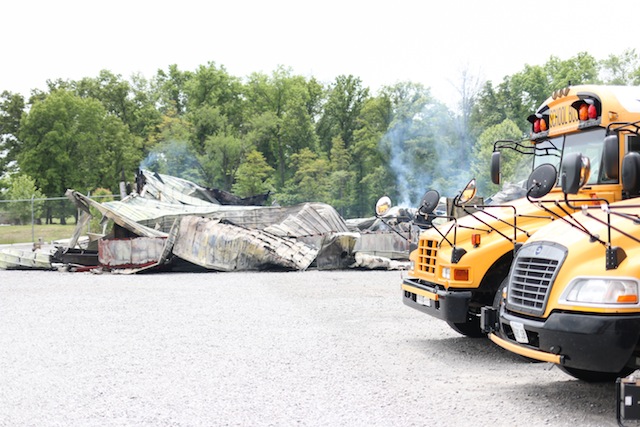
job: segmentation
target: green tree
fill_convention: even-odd
[[[342,216],[348,216],[350,209],[354,204],[353,199],[355,184],[354,186],[355,173],[350,170],[351,157],[348,151],[345,147],[341,137],[338,136],[334,138],[330,155],[330,170],[329,181],[330,197],[329,202]]]
[[[279,193],[279,198],[287,204],[299,203],[308,201],[319,202],[328,202],[330,181],[329,182],[330,166],[328,159],[319,155],[308,148],[303,148],[300,152],[296,153],[291,156],[291,168],[296,171],[294,175],[287,184],[285,191]]]
[[[0,176],[6,172],[10,172],[20,149],[20,144],[18,138],[20,127],[20,120],[25,108],[25,102],[22,95],[13,93],[4,90],[0,96]]]
[[[507,83],[506,92],[504,97],[509,112],[508,117],[519,125],[521,129],[525,129],[531,126],[526,119],[544,100],[548,98],[552,91],[550,84],[552,80],[543,67],[539,66],[531,66],[526,64],[524,70],[511,76],[504,81]]]
[[[158,70],[155,77],[152,80],[151,85],[154,89],[158,103],[158,108],[161,113],[165,115],[175,115],[180,116],[186,112],[187,100],[187,96],[185,88],[186,82],[190,80],[192,73],[180,71],[176,64],[171,64],[166,71],[162,70]]]
[[[382,95],[366,100],[359,116],[357,128],[354,132],[354,141],[350,150],[351,158],[350,170],[354,173],[355,196],[351,212],[357,217],[370,215],[376,200],[384,194],[392,195],[395,191],[395,181],[388,166],[391,153],[378,148],[393,118],[393,109],[390,99],[386,96]]]
[[[562,60],[557,57],[553,56],[544,64],[544,68],[547,75],[549,83],[548,92],[543,96],[546,96],[538,101],[540,103],[550,96],[552,91],[558,89],[572,85],[595,83],[599,82],[598,76],[599,68],[598,62],[593,56],[586,52],[580,52],[577,55],[566,60]]]
[[[640,83],[640,60],[635,49],[627,49],[620,55],[610,55],[605,59],[599,62],[601,78],[606,84],[617,85],[636,85]]]
[[[205,143],[209,137],[230,134],[234,134],[232,127],[228,123],[227,117],[221,111],[220,107],[205,104],[190,112],[185,118],[190,122],[193,132],[190,136],[192,145],[195,151],[200,155],[206,155],[206,150]]]
[[[83,98],[92,98],[100,101],[108,112],[113,114],[121,120],[128,128],[130,134],[137,140],[133,143],[141,152],[138,156],[144,157],[151,145],[149,137],[161,123],[161,113],[155,108],[156,97],[148,81],[139,75],[132,76],[130,82],[107,70],[101,70],[97,78],[84,78],[78,81],[63,85],[63,88],[67,86],[75,88],[75,93]]]
[[[37,219],[41,218],[44,201],[39,199],[43,199],[44,195],[37,187],[35,181],[29,176],[25,174],[13,174],[8,179],[8,188],[6,196],[8,200],[19,200],[21,201],[11,202],[8,207],[10,214],[20,225],[30,223],[32,218]],[[30,199],[31,202],[25,201]]]
[[[505,100],[506,93],[499,87],[494,87],[493,83],[489,81],[483,85],[478,94],[476,101],[472,107],[470,118],[470,127],[474,133],[479,135],[488,128],[504,121],[509,115]]]
[[[106,110],[116,115],[125,123],[129,123],[133,122],[134,105],[129,97],[132,91],[130,83],[123,79],[121,75],[117,75],[107,70],[101,70],[97,78],[92,78],[86,77],[72,84],[77,95],[83,98],[93,98],[100,101],[104,106]]]
[[[308,83],[303,76],[293,76],[291,70],[283,67],[278,67],[270,76],[260,73],[255,73],[250,76],[245,87],[245,92],[249,127],[250,142],[260,151],[264,154],[267,161],[276,171],[277,176],[276,185],[281,190],[288,179],[296,172],[287,168],[287,162],[295,154],[307,147],[312,152],[317,150],[317,139],[311,114],[317,103],[317,83],[314,79]]]
[[[531,114],[556,90],[571,85],[594,83],[598,83],[598,64],[594,57],[585,52],[581,52],[566,61],[552,55],[544,65],[525,65],[523,70],[510,76],[505,76],[500,84],[494,87],[491,82],[487,82],[479,93],[477,101],[473,108],[471,116],[471,127],[474,133],[478,135],[489,127],[502,123],[506,118],[515,122],[523,132],[529,132],[530,125],[526,118]]]
[[[478,195],[486,197],[496,193],[502,187],[492,183],[490,176],[490,165],[494,142],[498,140],[513,140],[518,141],[522,140],[523,135],[516,123],[506,118],[502,123],[490,127],[481,134],[476,144],[473,148],[473,160],[471,164],[471,172],[477,181]],[[531,166],[530,157],[517,153],[512,150],[501,150],[501,183],[514,183],[517,178],[518,166],[528,160]]]
[[[198,157],[207,184],[219,188],[230,191],[233,185],[236,173],[244,157],[245,149],[242,139],[231,136],[219,135],[215,135],[207,138],[205,145],[205,154]]]
[[[312,77],[305,83],[307,94],[303,98],[306,100],[305,104],[307,109],[307,113],[311,120],[315,122],[317,117],[322,113],[325,94],[324,86],[313,77]]]
[[[196,71],[192,73],[184,85],[187,98],[187,112],[194,111],[206,105],[220,109],[220,114],[226,117],[229,124],[235,128],[240,128],[244,121],[243,115],[242,84],[238,78],[230,75],[224,67],[217,67],[212,61],[204,65],[199,66]]]
[[[269,191],[273,191],[273,186],[271,177],[274,170],[267,163],[262,153],[254,149],[249,152],[236,171],[236,179],[232,188],[234,193],[241,197],[248,197],[265,193]]]
[[[329,87],[327,101],[324,107],[322,116],[319,121],[317,126],[317,130],[322,148],[327,152],[331,149],[333,140],[338,135],[344,143],[345,147],[349,148],[353,141],[353,135],[357,125],[357,119],[362,109],[365,102],[369,96],[369,89],[363,88],[361,80],[351,75],[347,76],[342,75],[337,77],[334,83]]]
[[[133,176],[133,172],[140,162],[140,156],[134,140],[125,125],[115,116],[107,112],[102,103],[92,98],[81,98],[67,90],[55,90],[42,101],[35,103],[21,121],[20,138],[23,146],[18,156],[18,162],[21,170],[34,178],[38,187],[48,196],[61,196],[69,187],[82,191],[102,186],[117,188],[122,172],[127,176]]]

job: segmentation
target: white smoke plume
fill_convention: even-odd
[[[451,113],[442,111],[435,116],[428,114],[417,115],[410,120],[395,124],[382,139],[381,144],[389,154],[389,165],[396,177],[398,206],[403,207],[417,207],[422,196],[427,190],[437,190],[441,196],[454,197],[470,180],[470,157],[471,149],[469,139],[456,138]]]

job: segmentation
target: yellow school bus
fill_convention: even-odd
[[[596,203],[596,199],[611,203],[625,199],[619,173],[624,154],[639,144],[629,126],[616,130],[616,124],[640,121],[640,87],[581,85],[556,90],[528,119],[532,126],[529,140],[522,142],[496,141],[491,164],[492,182],[499,183],[500,150],[511,149],[531,158],[531,173],[522,191],[530,195],[498,205],[464,206],[464,191],[457,200],[469,214],[421,232],[417,249],[410,254],[411,267],[401,285],[403,302],[408,306],[447,322],[453,329],[464,335],[473,337],[485,335],[480,322],[481,307],[495,304],[497,290],[504,286],[516,250],[537,230],[573,210],[562,203],[549,203],[554,200],[562,200],[563,194],[556,178],[553,182],[543,182],[548,171],[558,171],[563,157],[579,152],[590,161],[591,173],[589,178],[573,197],[587,204]],[[604,140],[607,129],[614,129],[617,140],[605,146]],[[541,186],[547,187],[537,203],[532,203]]]
[[[491,340],[506,349],[532,359],[554,363],[570,375],[586,381],[611,381],[627,375],[640,367],[640,262],[640,205],[637,197],[640,192],[640,153],[630,150],[623,160],[621,177],[624,192],[630,199],[610,204],[603,200],[596,206],[583,206],[578,213],[539,229],[518,252],[514,260],[507,283],[496,306],[484,308],[482,314],[483,328],[489,331]],[[575,193],[582,183],[579,176],[589,176],[589,161],[578,154],[562,162],[562,188],[567,193]],[[637,150],[640,137],[636,135],[626,135],[627,147]],[[605,145],[617,142],[615,132],[608,136]],[[628,128],[640,134],[639,123],[629,123]]]

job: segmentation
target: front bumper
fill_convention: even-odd
[[[579,369],[602,372],[619,372],[627,365],[635,350],[640,336],[640,315],[603,315],[557,312],[552,313],[545,321],[531,320],[506,312],[502,308],[497,330],[489,325],[482,325],[487,329],[494,329],[489,338],[503,348],[526,357]],[[514,328],[518,324],[522,325],[526,334],[527,343],[519,342],[515,339]]]
[[[405,278],[402,285],[403,295],[403,303],[408,306],[427,314],[446,321],[456,323],[463,323],[467,321],[469,305],[472,295],[472,291],[451,291],[445,290],[432,283],[420,282],[414,279]]]

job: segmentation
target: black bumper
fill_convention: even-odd
[[[552,313],[546,321],[537,321],[523,318],[507,312],[502,309],[499,320],[499,330],[494,331],[498,336],[518,346],[560,356],[561,363],[568,367],[601,372],[618,372],[623,369],[633,354],[640,335],[640,315],[602,315],[571,313]],[[523,324],[529,341],[527,344],[518,343],[515,339],[511,325],[512,321]]]
[[[441,288],[434,284],[421,282],[411,279],[404,279],[403,284],[403,303],[408,306],[427,314],[446,321],[456,323],[462,323],[466,322],[468,317],[469,305],[472,295],[472,291],[449,291]],[[426,294],[436,296],[436,299],[429,298],[428,305],[418,303],[419,296],[423,296]]]

